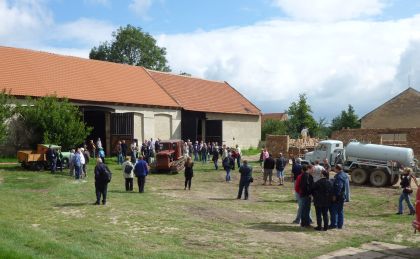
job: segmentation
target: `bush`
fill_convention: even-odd
[[[69,103],[67,99],[59,99],[55,96],[47,96],[37,99],[27,98],[25,105],[19,106],[18,111],[21,119],[27,130],[33,137],[30,144],[34,145],[38,143],[48,143],[60,145],[62,146],[63,150],[67,150],[78,145],[82,144],[85,139],[89,134],[91,130],[82,120],[82,115],[78,108],[74,104]]]
[[[287,128],[285,122],[283,121],[269,119],[264,122],[261,128],[261,135],[263,142],[266,138],[267,133],[268,134],[271,135],[286,135],[287,132]]]

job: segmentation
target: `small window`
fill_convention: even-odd
[[[405,133],[398,133],[394,134],[381,134],[381,138],[383,142],[406,142],[407,140],[407,134]]]
[[[336,144],[336,147],[339,147],[340,145],[341,144]]]

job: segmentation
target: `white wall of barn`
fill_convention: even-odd
[[[242,148],[257,147],[261,138],[261,116],[257,115],[228,114],[216,113],[206,113],[207,120],[222,120],[222,132],[223,144],[226,144],[228,146],[233,146],[237,144]]]

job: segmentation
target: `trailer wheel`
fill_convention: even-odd
[[[368,179],[368,175],[366,171],[367,170],[365,170],[361,168],[355,168],[351,173],[351,178],[352,182],[356,184],[360,184],[361,185],[366,183]]]
[[[44,168],[43,164],[42,164],[38,162],[34,162],[36,163],[32,163],[31,168],[32,170],[36,171],[40,171]]]
[[[382,170],[374,170],[370,175],[370,182],[373,186],[378,187],[382,187],[386,185],[389,181],[389,175],[385,172]]]

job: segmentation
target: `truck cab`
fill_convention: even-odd
[[[323,140],[325,141],[320,141],[313,151],[309,152],[306,153],[304,158],[307,162],[311,163],[317,160],[318,160],[322,163],[323,159],[328,159],[330,165],[334,165],[336,161],[343,161],[344,159],[344,149],[343,142],[335,140]]]

